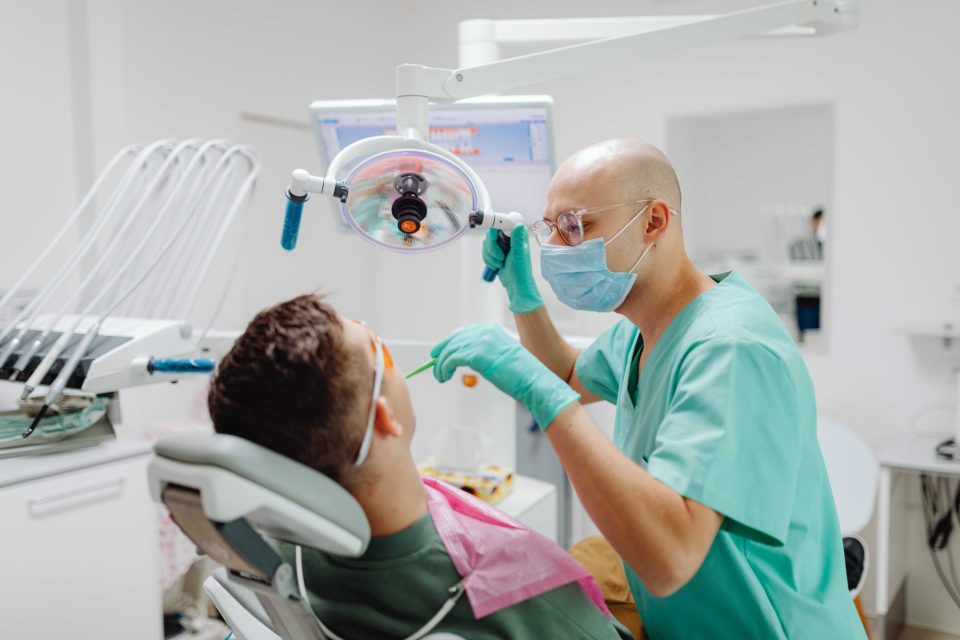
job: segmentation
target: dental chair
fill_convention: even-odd
[[[265,538],[317,549],[333,555],[357,557],[363,554],[370,540],[370,527],[362,508],[344,488],[317,471],[242,438],[222,434],[178,433],[159,440],[154,447],[155,455],[148,465],[149,486],[154,499],[165,504],[179,528],[197,545],[198,549],[222,565],[205,581],[204,588],[238,640],[342,640],[323,625],[310,608],[299,570],[284,562]],[[441,615],[411,637],[427,640],[453,640],[459,636],[426,633],[442,619]]]

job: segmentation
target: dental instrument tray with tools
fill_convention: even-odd
[[[43,396],[35,396],[19,402],[19,408],[0,412],[0,459],[38,453],[51,453],[91,446],[114,438],[115,434],[108,418],[111,398],[69,390],[61,398],[57,405],[52,407],[40,421],[30,438],[24,438],[23,433],[30,427],[43,404]]]

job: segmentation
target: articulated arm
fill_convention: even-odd
[[[667,16],[653,19],[649,26],[634,24],[636,32],[608,37],[612,33],[622,33],[621,29],[604,20],[584,21],[579,26],[563,20],[562,28],[551,37],[538,21],[508,21],[502,31],[503,41],[577,39],[578,32],[602,39],[472,67],[449,69],[406,64],[397,66],[398,130],[399,135],[423,139],[426,130],[427,101],[446,102],[495,93],[512,88],[673,53],[759,34],[784,35],[808,32],[788,28],[794,25],[813,25],[818,28],[840,26],[855,22],[857,4],[848,0],[791,0],[751,9],[717,15],[695,16]]]

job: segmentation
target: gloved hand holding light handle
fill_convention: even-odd
[[[469,218],[471,228],[482,227],[497,229],[497,243],[505,256],[509,253],[512,234],[515,228],[523,225],[523,218],[521,214],[516,212],[504,213],[491,213],[477,212],[471,214]],[[501,269],[487,265],[484,270],[482,276],[483,280],[487,282],[493,282]]]

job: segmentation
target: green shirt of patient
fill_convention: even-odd
[[[363,556],[356,559],[335,557],[312,549],[303,549],[304,581],[314,613],[332,631],[340,637],[351,639],[405,638],[415,632],[436,614],[448,597],[448,589],[461,580],[428,514],[398,534],[373,538]],[[460,635],[471,640],[567,638],[582,639],[615,639],[620,637],[612,622],[590,602],[578,585],[574,583],[553,590],[478,620],[474,617],[465,593],[432,633],[443,632]],[[284,560],[294,566],[294,547],[284,544],[278,544]]]
[[[771,306],[739,275],[732,273],[713,277],[719,284],[696,298],[675,317],[653,349],[638,376],[638,361],[644,345],[636,326],[624,318],[597,339],[577,360],[576,371],[587,390],[616,405],[614,444],[650,474],[680,494],[722,513],[724,521],[700,569],[686,585],[665,598],[654,597],[628,565],[624,569],[649,638],[854,639],[866,637],[848,592],[841,536],[832,495],[817,438],[817,420],[813,385],[798,350]]]

